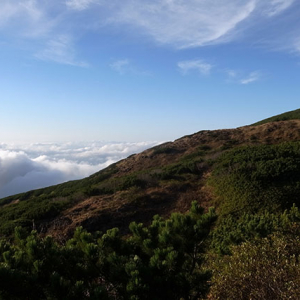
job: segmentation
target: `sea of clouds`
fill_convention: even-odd
[[[10,144],[0,143],[0,198],[11,195],[60,183],[72,180],[84,178],[132,154],[137,153],[160,143],[156,142],[139,142],[137,143],[99,142],[83,143],[54,143],[16,144]]]

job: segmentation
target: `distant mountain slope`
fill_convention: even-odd
[[[281,114],[265,119],[260,121],[253,124],[252,125],[252,126],[261,125],[267,123],[279,121],[293,120],[300,119],[300,109],[296,109],[296,110],[291,111]]]
[[[147,150],[139,154],[133,155],[87,178],[25,193],[5,198],[0,200],[0,235],[8,235],[13,231],[14,227],[20,225],[29,229],[36,228],[40,234],[50,234],[63,240],[71,236],[76,227],[82,226],[90,231],[103,231],[116,226],[120,228],[121,232],[126,233],[129,223],[133,221],[149,223],[155,213],[167,218],[172,212],[186,212],[189,208],[192,201],[196,200],[204,207],[216,205],[215,194],[208,182],[218,159],[224,153],[242,147],[268,145],[300,141],[300,120],[270,123],[257,126],[247,126],[233,129],[202,131]],[[228,172],[232,167],[228,170],[223,168],[222,174]],[[263,148],[257,155],[268,150]],[[259,160],[259,164],[263,164],[263,160]],[[247,171],[251,175],[252,168]],[[266,182],[271,179],[267,177]]]

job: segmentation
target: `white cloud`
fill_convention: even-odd
[[[32,21],[40,21],[44,16],[43,12],[39,8],[37,4],[38,2],[35,0],[27,0],[29,1],[25,1],[19,2],[19,6],[23,8]]]
[[[272,17],[279,14],[283,11],[290,7],[294,2],[296,0],[273,0],[268,4],[267,5],[266,14],[271,17]]]
[[[22,1],[17,1],[3,0],[1,2],[0,19],[0,23],[1,27],[8,25],[9,22],[12,22],[20,16],[28,20],[36,20],[40,18],[41,16],[41,12],[37,9],[36,5],[36,1],[29,0],[21,2]]]
[[[260,71],[253,71],[247,74],[247,73],[241,70],[228,69],[220,71],[227,75],[227,80],[225,80],[229,83],[241,84],[245,85],[261,80],[263,77],[263,73]]]
[[[229,69],[231,70],[226,70],[226,72],[228,76],[228,77],[232,79],[237,77],[238,76],[238,72],[235,70]]]
[[[204,75],[208,75],[210,72],[212,68],[212,65],[205,62],[206,61],[200,60],[191,60],[187,61],[182,61],[177,64],[180,69],[184,75],[194,70]]]
[[[75,66],[84,67],[88,67],[88,63],[81,61],[77,61],[75,52],[72,39],[69,36],[65,35],[61,35],[54,39],[47,41],[46,48],[39,52],[35,55],[38,59],[42,60],[55,62],[57,63]]]
[[[125,158],[134,153],[138,153],[145,149],[158,144],[157,142],[123,143],[113,143],[93,142],[84,144],[78,143],[56,144],[34,144],[20,145],[0,144],[0,197],[4,197],[9,195],[52,185],[71,180],[79,179],[90,175],[121,159]]]
[[[115,71],[121,75],[128,74],[140,76],[147,76],[151,75],[149,72],[140,70],[128,59],[119,59],[121,60],[114,61],[114,62],[110,64],[110,68]]]
[[[0,21],[0,30],[13,37],[18,38],[39,38],[47,36],[55,27],[59,21],[53,15],[51,18],[50,14],[51,10],[44,0],[25,0],[21,1],[1,0]]]
[[[61,1],[55,0],[51,1],[45,0],[2,0],[0,14],[0,28],[6,36],[17,38],[29,39],[30,47],[35,47],[31,41],[37,41],[36,45],[45,44],[44,51],[32,50],[40,58],[58,63],[80,66],[84,66],[87,64],[76,58],[74,41],[79,32],[83,34],[92,28],[93,32],[102,31],[104,25],[106,33],[113,27],[114,32],[127,33],[138,36],[148,36],[158,43],[181,49],[228,42],[246,34],[248,29],[263,25],[263,20],[269,21],[293,6],[296,0],[184,0],[113,0],[109,1],[97,0],[69,0]],[[289,43],[290,47],[295,47],[291,37],[289,41],[285,40],[285,44]],[[65,41],[65,35],[73,42]]]
[[[297,37],[294,41],[294,50],[295,52],[300,53],[300,36],[298,39]]]
[[[29,41],[27,48],[33,51],[35,57],[45,61],[50,61],[62,64],[66,64],[76,66],[88,66],[85,62],[80,61],[76,59],[73,33],[67,34],[63,33],[64,30],[62,26],[67,19],[65,11],[60,11],[60,3],[55,1],[51,2],[44,0],[23,0],[18,1],[4,0],[4,3],[1,3],[0,18],[0,30],[4,31],[5,35],[9,35],[12,39],[25,41]],[[42,46],[41,45],[45,46],[43,50],[36,50]]]
[[[69,7],[71,9],[81,11],[89,8],[91,4],[99,2],[96,0],[67,0],[66,3],[67,7]]]
[[[121,59],[123,60],[118,60],[109,65],[115,71],[122,75],[130,70],[130,61],[127,59]]]
[[[248,76],[244,78],[239,81],[240,83],[245,85],[251,83],[252,83],[259,80],[260,78],[261,80],[261,73],[258,71],[254,71],[256,72],[251,72]]]
[[[117,0],[113,3],[117,3],[111,13],[109,21],[116,24],[127,24],[134,27],[137,32],[150,36],[156,41],[161,44],[166,44],[181,49],[228,42],[236,39],[246,33],[249,29],[257,26],[261,26],[263,21],[269,21],[270,17],[275,17],[282,13],[293,5],[296,0],[201,0],[150,0],[141,2],[140,0],[123,0],[121,6]]]
[[[151,36],[159,43],[173,45],[179,48],[185,48],[205,45],[215,42],[223,37],[236,27],[239,23],[249,17],[256,7],[254,0],[248,1],[233,0],[229,1],[219,0],[205,0],[201,1],[189,0],[183,1],[177,0],[164,0],[146,1],[132,0],[130,1],[125,1],[111,18],[111,22],[120,23],[127,23],[140,29]]]

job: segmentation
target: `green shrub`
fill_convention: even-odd
[[[216,203],[219,207],[219,211],[220,215],[232,214],[240,215],[246,213],[254,213],[259,211],[267,210],[271,212],[291,207],[293,203],[300,204],[299,200],[300,188],[300,142],[295,142],[291,143],[285,143],[278,145],[266,145],[236,148],[223,154],[214,165],[214,169],[209,183],[213,186],[218,199]]]
[[[97,233],[93,235],[87,232],[80,227],[75,230],[74,237],[64,245],[57,244],[51,237],[40,238],[34,230],[29,235],[21,228],[16,228],[14,242],[0,241],[0,299],[65,299],[69,300],[78,299],[155,299],[159,300],[170,299],[199,299],[204,297],[208,290],[211,273],[203,268],[205,244],[211,227],[216,219],[215,212],[211,210],[205,214],[195,201],[188,214],[173,214],[168,220],[162,220],[159,216],[154,217],[152,224],[147,227],[142,224],[130,224],[131,236],[125,240],[121,237],[117,228],[109,230],[104,234]]]
[[[276,300],[289,299],[300,299],[300,263],[299,258],[300,252],[299,227],[296,234],[294,230],[289,234],[276,234],[266,238],[244,243],[239,246],[232,247],[232,256],[227,256],[220,258],[214,258],[212,265],[214,275],[212,280],[211,299],[229,300],[236,299],[244,300],[255,299],[259,300],[272,299]]]
[[[173,154],[180,153],[181,151],[175,148],[170,147],[166,146],[159,145],[154,148],[153,149],[153,155],[168,154]]]
[[[220,254],[230,254],[230,247],[233,245],[237,245],[243,242],[267,236],[272,233],[280,231],[282,232],[290,230],[294,225],[300,223],[300,211],[295,205],[289,210],[287,210],[282,213],[269,213],[268,211],[257,214],[245,214],[239,218],[229,215],[225,218],[221,219],[211,234],[212,238],[211,247],[214,251]]]

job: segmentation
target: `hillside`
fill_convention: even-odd
[[[51,234],[63,240],[71,236],[76,227],[82,226],[90,231],[105,230],[117,226],[126,234],[129,223],[133,221],[149,223],[155,214],[167,217],[173,212],[186,212],[189,208],[192,201],[196,200],[205,208],[216,205],[215,187],[209,183],[216,161],[225,152],[245,146],[272,145],[300,140],[300,120],[292,120],[265,124],[258,126],[247,126],[233,129],[202,131],[153,148],[136,155],[131,156],[85,179],[66,183],[1,199],[1,206],[0,215],[1,219],[0,230],[0,235],[9,235],[17,224],[29,229],[34,226],[43,235]]]
[[[263,300],[300,299],[300,209],[300,120],[295,119],[222,130],[202,131],[150,149],[118,162],[82,180],[74,181],[1,199],[0,208],[0,299],[70,299],[110,299],[164,300],[169,299],[203,299],[217,300],[222,299]]]
[[[252,126],[261,125],[267,123],[280,121],[295,120],[299,120],[300,118],[300,109],[296,109],[296,110],[291,111],[274,116],[260,121],[253,124],[252,125]]]

